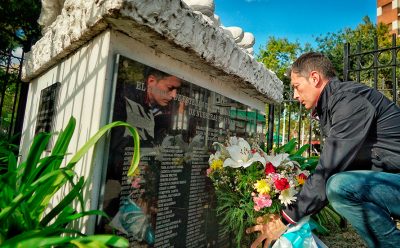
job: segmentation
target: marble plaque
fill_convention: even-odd
[[[131,178],[126,177],[133,153],[133,142],[130,133],[123,128],[117,128],[112,131],[109,148],[108,164],[102,208],[111,218],[98,220],[97,233],[117,233],[128,238],[132,247],[233,247],[233,237],[220,231],[215,209],[216,199],[211,181],[207,178],[208,161],[210,154],[214,151],[213,142],[224,142],[228,136],[252,137],[265,138],[265,116],[253,109],[227,97],[130,59],[120,56],[117,72],[113,111],[113,121],[125,121],[136,127],[141,139],[141,152],[140,171],[137,177]]]

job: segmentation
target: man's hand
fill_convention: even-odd
[[[272,241],[278,239],[287,229],[287,228],[283,223],[281,220],[279,215],[267,215],[269,216],[261,217],[257,218],[257,225],[254,226],[246,229],[246,233],[250,233],[258,231],[260,232],[260,234],[256,240],[252,243],[251,248],[257,248],[265,239],[264,248],[268,248]]]

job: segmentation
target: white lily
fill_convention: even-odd
[[[285,153],[281,153],[283,154],[278,154],[274,156],[271,156],[265,155],[266,162],[267,161],[272,163],[274,167],[278,167],[283,161],[288,160],[289,154]]]
[[[230,146],[227,146],[226,149],[228,151],[229,155],[230,158],[228,158],[224,161],[223,166],[224,167],[231,167],[236,168],[243,167],[245,168],[251,165],[252,163],[257,161],[263,163],[261,164],[265,164],[265,158],[262,157],[258,152],[252,153],[251,148],[247,141],[246,142],[243,138],[231,137],[230,140]]]
[[[222,144],[218,142],[215,142],[211,145],[214,147],[215,147],[219,148],[216,153],[218,153],[218,158],[214,158],[217,159],[223,159],[228,156],[228,151],[227,151],[225,146]]]
[[[287,165],[293,168],[293,167],[297,166],[299,168],[302,166],[296,161],[288,160],[286,164]]]
[[[215,154],[211,154],[209,159],[209,163],[213,162],[212,161],[220,159],[221,155],[221,152],[220,151],[216,151]]]

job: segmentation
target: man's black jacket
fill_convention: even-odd
[[[359,83],[353,82],[341,82],[335,78],[328,83],[322,92],[316,107],[316,111],[319,118],[320,127],[325,139],[324,145],[319,162],[314,173],[310,176],[297,196],[297,201],[284,210],[284,214],[296,222],[304,216],[318,212],[327,204],[326,183],[330,176],[338,172],[352,170],[373,170],[400,173],[400,108],[378,91]]]

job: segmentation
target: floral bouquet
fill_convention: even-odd
[[[244,244],[248,245],[251,240],[242,240],[251,237],[243,236],[246,228],[255,225],[257,217],[262,217],[269,214],[280,214],[282,206],[286,206],[296,200],[296,194],[318,162],[318,158],[303,158],[302,153],[308,149],[308,145],[303,146],[299,150],[295,150],[296,144],[295,138],[285,145],[274,151],[274,154],[268,155],[255,143],[250,145],[244,138],[230,137],[226,144],[214,143],[219,149],[209,157],[209,162],[210,166],[207,172],[208,177],[212,180],[215,190],[217,198],[217,214],[222,217],[221,224],[224,231],[235,234],[237,246]]]

